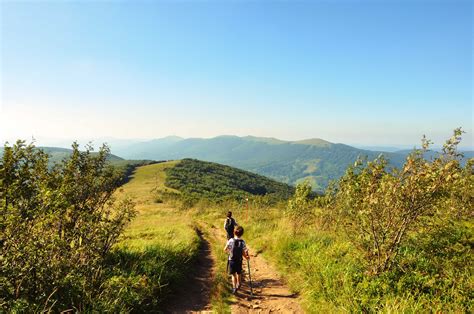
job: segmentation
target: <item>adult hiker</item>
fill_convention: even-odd
[[[230,211],[228,211],[227,216],[224,223],[224,229],[226,230],[227,236],[227,240],[228,240],[234,237],[234,230],[236,226],[238,226],[237,222],[235,220],[232,216],[232,212]]]
[[[241,238],[244,232],[244,230],[241,226],[237,226],[235,229],[233,238],[229,239],[224,249],[225,252],[229,254],[228,260],[229,272],[232,276],[232,283],[233,287],[232,292],[234,295],[239,288],[240,288],[242,280],[242,262],[244,256],[248,261],[250,258],[249,253],[244,240]]]

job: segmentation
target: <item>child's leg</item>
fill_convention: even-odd
[[[242,274],[240,273],[241,274],[237,274],[236,279],[236,287],[239,288],[240,288],[242,281]]]
[[[238,279],[238,275],[237,273],[233,273],[232,276],[232,282],[233,288],[236,288],[237,287]]]
[[[235,287],[237,288],[239,286],[240,282],[239,278],[240,280],[240,276],[237,272],[236,275],[236,283]]]

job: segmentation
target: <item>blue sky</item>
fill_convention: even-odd
[[[467,132],[465,145],[473,147],[472,6],[471,1],[375,1],[337,1],[149,1],[1,2],[1,77],[0,140],[22,137],[77,139],[106,137],[127,138],[154,138],[172,135],[187,137],[209,137],[225,134],[267,136],[285,139],[322,138],[335,142],[371,145],[409,145],[418,143],[423,133],[438,143],[450,136],[452,129],[461,125]]]

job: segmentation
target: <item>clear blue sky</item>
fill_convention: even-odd
[[[174,135],[189,137],[209,137],[224,134],[270,136],[286,139],[323,138],[330,141],[371,145],[408,145],[418,143],[422,133],[438,142],[450,136],[452,128],[462,126],[467,132],[465,145],[473,146],[472,2],[451,0],[439,1],[329,1],[145,1],[1,2],[1,78],[0,139],[16,137],[93,138],[110,136],[120,138],[153,138]]]

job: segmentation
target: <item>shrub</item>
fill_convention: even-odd
[[[307,181],[297,185],[295,195],[288,201],[288,205],[285,212],[291,223],[292,227],[293,234],[297,233],[310,222],[313,217],[313,209],[314,205],[310,198],[312,191],[311,185]]]
[[[97,154],[91,155],[92,147],[86,147],[86,151],[80,152],[77,144],[72,144],[73,151],[70,157],[52,167],[48,167],[48,155],[19,140],[14,146],[5,145],[3,157],[0,163],[0,247],[2,253],[0,259],[0,291],[2,307],[20,310],[25,307],[32,311],[45,311],[54,307],[55,309],[83,311],[88,309],[100,293],[104,279],[105,259],[127,223],[134,214],[133,205],[128,199],[118,203],[111,197],[121,180],[121,174],[107,164],[108,146],[103,146]]]
[[[462,130],[456,129],[452,137],[446,143],[441,154],[431,161],[425,160],[423,156],[430,144],[425,138],[422,143],[423,148],[409,155],[402,169],[388,169],[386,160],[382,156],[371,162],[366,163],[358,162],[347,170],[346,174],[340,179],[337,189],[329,192],[327,197],[331,198],[325,214],[330,215],[345,229],[355,245],[364,251],[371,274],[378,274],[391,268],[408,232],[423,232],[420,222],[425,218],[434,217],[445,220],[466,218],[472,215],[474,176],[474,160],[469,160],[463,168],[460,162],[460,155],[456,150],[461,138]]]

